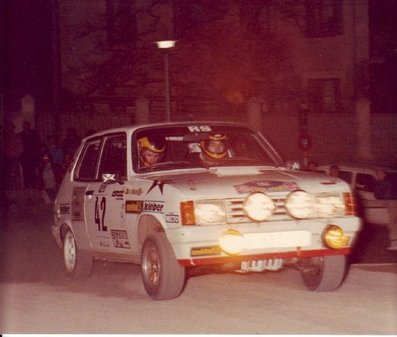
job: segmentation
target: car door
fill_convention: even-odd
[[[100,146],[101,142],[101,138],[97,137],[86,141],[84,146],[79,156],[73,176],[73,185],[71,193],[71,210],[73,227],[73,231],[80,248],[85,249],[91,249],[92,247],[88,235],[84,211],[84,205],[87,187],[95,180],[96,165],[99,155]]]
[[[127,145],[125,133],[109,134],[104,137],[100,160],[98,166],[97,175],[98,179],[89,184],[85,193],[85,216],[90,240],[95,250],[122,253],[130,250],[130,245],[124,215],[124,206],[125,184],[127,177]]]

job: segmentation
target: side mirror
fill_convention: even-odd
[[[286,163],[286,167],[291,170],[301,170],[301,166],[299,162],[294,160],[288,160]]]

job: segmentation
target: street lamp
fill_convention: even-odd
[[[168,54],[167,50],[174,47],[176,42],[177,41],[171,40],[164,40],[162,41],[156,41],[157,47],[160,49],[165,49],[164,58],[164,66],[165,88],[166,110],[166,121],[170,121],[171,110],[170,107],[170,80],[169,69]]]

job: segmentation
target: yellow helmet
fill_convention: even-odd
[[[163,157],[165,152],[166,146],[166,144],[164,138],[158,137],[151,137],[145,136],[138,139],[139,149],[139,154],[141,162],[144,166],[151,166],[152,164],[148,162],[142,154],[142,150],[145,149],[151,151],[160,155],[160,161]]]
[[[204,154],[211,159],[219,160],[225,157],[228,151],[227,142],[228,139],[226,135],[222,134],[216,134],[214,135],[209,135],[207,139],[203,140],[200,142],[201,148]],[[223,143],[223,148],[219,150],[215,151],[212,148],[211,150],[209,146],[213,141]]]
[[[138,138],[138,142],[140,149],[146,148],[156,153],[162,153],[165,151],[166,145],[164,139],[163,139],[159,137],[152,137],[149,139],[150,138],[146,136],[139,139]]]

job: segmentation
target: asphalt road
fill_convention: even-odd
[[[139,267],[133,265],[96,261],[91,278],[76,281],[68,278],[63,268],[62,254],[51,235],[51,208],[35,200],[27,200],[11,208],[8,219],[1,227],[0,248],[0,333],[101,333],[244,334],[397,334],[397,261],[395,252],[386,251],[386,232],[380,227],[372,225],[365,226],[351,260],[352,264],[345,282],[337,291],[328,293],[309,292],[305,289],[298,272],[287,268],[281,271],[244,275],[211,272],[199,273],[189,278],[185,289],[181,296],[171,301],[153,301],[146,294],[142,284]]]

